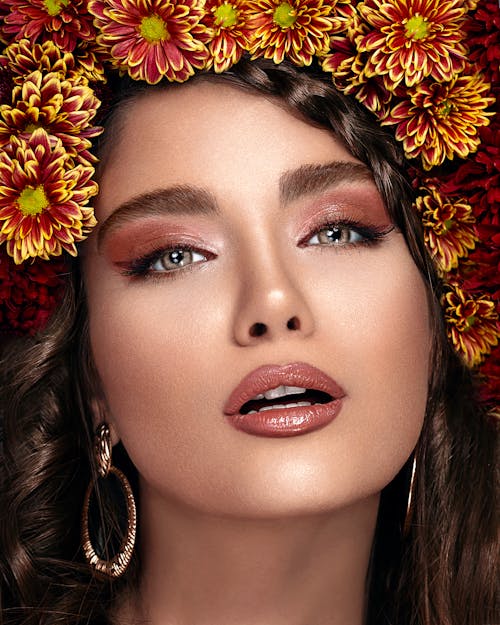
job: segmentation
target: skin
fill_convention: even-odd
[[[350,178],[283,203],[279,199],[279,176],[303,166],[358,161],[326,131],[310,126],[271,101],[223,85],[200,82],[142,96],[122,112],[122,120],[104,161],[96,210],[101,225],[85,246],[84,270],[89,306],[91,346],[102,384],[114,442],[121,439],[139,473],[142,576],[138,591],[120,604],[116,620],[147,620],[154,625],[362,625],[365,581],[380,492],[404,464],[416,444],[423,421],[427,391],[430,333],[425,288],[401,235],[391,224],[372,180]],[[222,411],[228,396],[245,375],[263,364],[283,364],[302,360],[328,373],[347,393],[338,417],[323,429],[290,438],[266,438],[247,434],[231,427]],[[122,205],[138,195],[174,185],[192,185],[213,195],[219,215],[136,213],[126,219],[105,221]],[[169,274],[156,271],[143,278],[125,275],[133,259],[162,247],[186,247],[187,240],[207,259]],[[313,235],[340,215],[386,231],[377,245],[313,245]],[[265,324],[266,332],[258,337],[251,331],[255,323]],[[294,331],[285,326],[291,317],[299,321]]]

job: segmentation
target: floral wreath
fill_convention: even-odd
[[[391,127],[404,148],[417,194],[415,206],[422,219],[426,244],[446,285],[443,302],[449,338],[465,364],[478,370],[483,379],[482,399],[497,418],[500,386],[499,327],[500,114],[495,104],[500,92],[500,9],[495,0],[247,0],[0,0],[0,41],[4,44],[0,65],[0,332],[33,333],[44,326],[57,301],[67,267],[64,256],[77,254],[76,244],[85,238],[96,223],[91,203],[99,188],[92,179],[97,160],[91,151],[92,141],[103,129],[94,124],[107,77],[112,71],[128,73],[133,79],[155,84],[162,80],[184,82],[198,70],[225,71],[243,56],[268,58],[279,64],[286,58],[300,67],[317,61],[339,90],[356,98],[384,125]]]

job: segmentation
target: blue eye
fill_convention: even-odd
[[[154,272],[170,271],[178,269],[194,263],[207,260],[207,257],[200,253],[191,249],[185,248],[177,248],[175,249],[166,250],[160,254],[162,255],[157,255],[155,259],[151,261],[149,269]]]
[[[328,225],[317,231],[306,243],[309,245],[339,245],[339,246],[363,241],[370,237],[364,236],[359,232],[348,226],[338,224],[340,225]]]

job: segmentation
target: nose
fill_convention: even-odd
[[[272,266],[268,263],[266,267],[254,268],[249,277],[243,275],[240,286],[240,293],[234,323],[234,338],[238,344],[244,346],[258,344],[266,340],[278,340],[283,338],[292,337],[296,338],[309,336],[314,330],[314,319],[306,298],[300,286],[299,278],[292,280],[285,270],[276,263]]]

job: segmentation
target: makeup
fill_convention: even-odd
[[[123,123],[103,165],[95,211],[101,225],[109,224],[98,242],[97,231],[85,242],[84,275],[92,354],[106,402],[107,416],[139,475],[143,521],[152,521],[162,533],[170,516],[185,518],[185,512],[220,518],[289,518],[348,507],[381,490],[402,467],[417,442],[427,400],[431,334],[426,289],[402,235],[396,230],[373,246],[361,245],[363,238],[393,225],[367,173],[351,184],[343,176],[337,185],[328,174],[323,187],[294,185],[285,180],[294,197],[279,195],[283,172],[336,170],[347,175],[355,160],[331,133],[305,123],[270,101],[233,88],[201,82],[191,87],[159,91],[133,101],[123,112]],[[178,195],[144,198],[145,193],[180,187],[203,189],[212,195],[219,214],[194,211],[204,203],[194,196],[191,212],[183,194],[174,213],[170,208]],[[189,248],[209,259],[188,258],[172,272],[161,267],[161,256]],[[331,227],[349,230],[348,245],[326,232]],[[240,384],[251,371],[259,369],[245,390]],[[257,322],[266,326],[264,334],[254,333]],[[106,222],[118,209],[120,217]],[[296,183],[305,179],[293,174]]]
[[[265,365],[253,371],[244,378],[231,394],[224,408],[224,412],[230,424],[237,429],[252,435],[271,437],[287,437],[301,435],[321,428],[333,421],[340,411],[345,392],[335,381],[322,371],[308,364],[299,362],[285,365]]]

